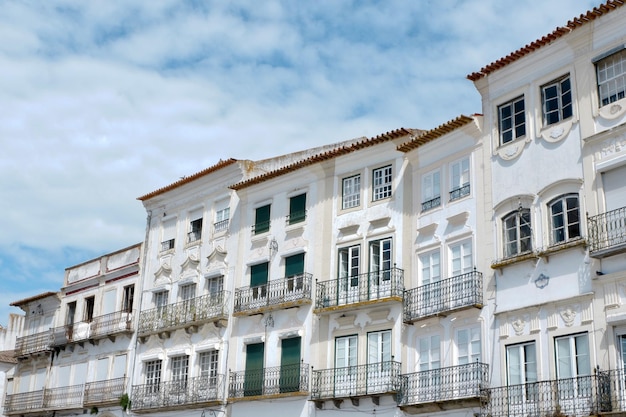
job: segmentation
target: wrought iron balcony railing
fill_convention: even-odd
[[[158,409],[183,408],[189,405],[199,405],[203,404],[224,401],[224,375],[220,374],[213,376],[200,376],[179,381],[174,381],[162,382],[158,384],[151,384],[137,385],[133,386],[131,395],[132,409],[135,412],[144,412],[149,410]]]
[[[402,387],[401,362],[386,361],[371,364],[312,371],[311,400],[338,399],[352,397],[366,396],[400,392]]]
[[[16,338],[15,352],[17,357],[23,357],[35,353],[50,351],[52,350],[53,335],[52,330],[47,330],[47,331],[38,333],[31,335]]]
[[[390,269],[347,277],[341,277],[335,280],[326,281],[317,283],[316,288],[316,309],[323,309],[365,302],[385,299],[394,297],[402,300],[404,289],[404,273],[402,269],[394,267]]]
[[[252,234],[255,235],[267,232],[271,229],[270,228],[271,221],[269,220],[265,221],[263,221],[256,223],[252,226]]]
[[[303,222],[305,221],[307,213],[305,209],[304,211],[294,212],[286,216],[286,225],[290,225],[298,223]]]
[[[263,308],[270,307],[279,308],[282,306],[311,302],[311,295],[312,275],[308,273],[301,274],[281,279],[270,281],[263,285],[251,287],[243,287],[235,289],[235,298],[234,313],[249,312],[253,312]]]
[[[452,201],[459,199],[470,194],[470,185],[471,184],[467,183],[462,186],[454,189],[449,192],[449,200]]]
[[[53,330],[53,336],[52,347],[63,346],[72,343],[77,343],[111,336],[116,334],[129,332],[133,332],[132,321],[132,312],[126,311],[120,311],[95,317],[90,321],[83,321],[58,327]]]
[[[120,398],[125,391],[126,387],[127,379],[123,377],[113,379],[91,382],[85,384],[84,400],[84,404],[86,407],[98,405],[112,404],[116,405],[119,404]]]
[[[475,271],[463,274],[447,279],[425,285],[406,291],[404,298],[404,321],[408,323],[427,317],[444,314],[451,311],[473,307],[481,308],[483,304],[483,296],[482,273]]]
[[[7,415],[17,414],[21,414],[38,411],[51,411],[82,408],[83,404],[84,384],[54,388],[49,388],[36,391],[7,395],[5,399],[4,410]]]
[[[485,389],[483,393],[484,402],[481,408],[481,415],[489,415],[493,417],[508,417],[565,415],[578,417],[608,413],[621,413],[626,412],[626,375],[624,370],[602,371],[596,369],[593,375],[571,378],[536,382]]]
[[[175,303],[141,312],[139,318],[138,335],[141,337],[158,333],[205,323],[212,321],[224,320],[228,318],[227,302],[229,291],[221,291],[215,293],[207,294],[196,298]]]
[[[589,236],[589,249],[592,256],[601,257],[626,250],[626,207],[622,207],[599,215],[588,218]]]
[[[442,197],[438,196],[434,198],[423,202],[422,201],[421,210],[424,211],[430,210],[441,205],[441,198]]]
[[[309,391],[309,365],[304,363],[297,364],[233,372],[230,373],[229,394],[229,398],[241,398],[253,396],[273,396],[288,393],[303,393]]]
[[[202,236],[201,230],[193,230],[187,233],[187,243],[190,243],[198,241],[201,239],[201,234]]]
[[[488,386],[488,364],[476,362],[468,364],[442,368],[403,375],[405,379],[405,385],[400,402],[401,407],[434,403],[440,403],[446,401],[455,401],[471,399],[480,399],[482,390]]]

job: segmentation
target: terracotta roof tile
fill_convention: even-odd
[[[608,0],[607,2],[567,22],[566,26],[562,27],[558,27],[550,33],[513,52],[506,56],[483,67],[480,71],[469,74],[467,78],[472,81],[476,81],[499,69],[500,69],[521,58],[563,36],[593,20],[610,12],[624,5],[626,0]]]
[[[445,123],[435,128],[425,132],[407,142],[400,144],[397,148],[399,151],[406,152],[419,147],[433,140],[457,129],[474,121],[472,117],[461,115],[456,118]]]
[[[289,172],[320,162],[331,159],[371,146],[407,135],[416,135],[421,133],[421,130],[415,129],[400,128],[395,130],[384,133],[372,138],[362,140],[350,145],[344,145],[329,151],[323,152],[285,166],[273,171],[268,172],[245,181],[233,185],[229,188],[239,190],[255,184],[257,184],[282,175]]]

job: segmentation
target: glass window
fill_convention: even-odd
[[[626,85],[626,49],[622,50],[596,62],[596,67],[598,88],[598,92],[601,106],[607,105],[625,97]]]
[[[85,298],[85,305],[84,320],[88,322],[92,321],[94,317],[95,298],[96,297],[93,296]]]
[[[188,361],[189,357],[186,355],[179,356],[171,357],[171,380],[175,382],[186,382],[188,377]]]
[[[579,203],[578,195],[574,194],[558,197],[549,204],[551,218],[552,244],[561,243],[580,236],[580,226]]]
[[[370,242],[370,272],[373,276],[374,279],[382,274],[382,280],[390,280],[390,273],[392,266],[392,238],[388,238]]]
[[[375,201],[390,197],[392,193],[392,166],[391,165],[384,167],[373,170],[373,201]]]
[[[427,174],[422,177],[422,212],[441,205],[440,188],[440,171],[434,171]]]
[[[204,378],[213,378],[217,376],[218,370],[218,350],[211,350],[206,352],[201,352],[199,356],[200,376]]]
[[[195,298],[196,286],[195,284],[185,284],[187,285],[182,285],[179,287],[179,291],[178,296],[179,296],[179,300],[183,301],[190,300],[194,298]]]
[[[215,218],[214,229],[216,232],[226,230],[228,226],[230,211],[230,207],[226,207],[218,210],[216,212]]]
[[[469,158],[465,158],[461,160],[451,164],[450,169],[451,188],[450,189],[450,202],[470,194],[470,175]]]
[[[456,276],[467,273],[471,272],[473,268],[472,249],[471,241],[467,241],[459,243],[450,246],[451,264],[451,268],[452,276]]]
[[[190,222],[190,230],[188,234],[188,242],[192,242],[197,241],[201,239],[202,229],[202,224],[203,220],[201,217]]]
[[[336,337],[335,356],[335,368],[341,368],[355,366],[357,365],[357,335],[350,335],[352,336]]]
[[[261,207],[260,207],[255,210],[255,223],[253,228],[254,234],[258,234],[263,233],[269,231],[270,227],[270,205],[266,205]]]
[[[127,285],[129,286],[125,286],[123,290],[124,292],[123,296],[122,311],[128,312],[132,312],[134,301],[134,285]]]
[[[288,224],[293,224],[305,221],[306,215],[306,194],[301,194],[290,198],[289,205],[289,211]]]
[[[507,358],[507,369],[508,385],[514,385],[523,384],[537,381],[537,363],[535,342],[516,345],[507,346],[506,350]]]
[[[432,283],[437,282],[441,279],[440,260],[440,255],[439,251],[435,251],[426,254],[420,255],[419,260],[420,260],[421,274],[421,285],[426,285]]]
[[[161,380],[161,372],[162,360],[154,360],[145,362],[145,382],[148,387],[147,393],[157,392],[159,391],[159,387]]]
[[[591,375],[591,367],[589,347],[588,334],[580,334],[557,338],[555,338],[557,362],[557,376],[559,379],[572,378]]]
[[[392,357],[391,352],[391,330],[384,330],[386,331],[371,332],[367,334],[368,346],[367,345],[368,353],[368,359],[367,363],[370,364],[385,362],[391,361]]]
[[[526,132],[525,123],[525,112],[524,97],[522,96],[503,104],[498,107],[500,139],[500,144],[503,145],[521,137],[525,136]]]
[[[170,219],[163,222],[161,249],[163,251],[174,249],[175,242],[176,228],[176,219]]]
[[[566,119],[572,116],[572,99],[570,81],[569,75],[561,78],[541,87],[542,97],[543,120],[545,126],[550,125]]]
[[[220,295],[223,289],[223,276],[218,276],[216,277],[212,277],[207,279],[207,281],[208,293],[212,295]]]
[[[481,333],[479,327],[472,327],[474,328],[462,329],[457,330],[457,352],[458,356],[457,359],[458,365],[462,365],[480,362],[481,360]]]
[[[504,251],[505,257],[509,257],[525,253],[532,250],[531,237],[531,225],[530,210],[521,208],[520,209],[507,215],[503,220],[504,236]]]
[[[343,193],[342,200],[342,209],[346,209],[360,206],[360,175],[355,175],[355,176],[344,178],[342,182],[342,189]]]
[[[439,369],[441,366],[440,335],[431,335],[433,336],[419,338],[418,343],[419,367],[419,371],[425,371]]]

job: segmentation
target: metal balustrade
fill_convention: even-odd
[[[404,375],[405,385],[400,402],[400,406],[407,406],[470,399],[479,399],[483,389],[488,386],[489,377],[488,372],[489,368],[487,364],[476,362],[468,364],[417,372]]]
[[[453,201],[461,198],[470,194],[470,184],[468,183],[460,187],[454,189],[449,192],[449,201]]]
[[[297,304],[299,302],[311,302],[311,296],[312,275],[307,273],[297,275],[277,280],[272,280],[263,285],[251,287],[243,287],[235,289],[235,298],[234,313],[248,312],[252,312],[266,307]]]
[[[83,408],[84,383],[78,385],[68,386],[53,388],[46,388],[41,390],[15,394],[8,394],[5,399],[4,408],[7,415],[39,411],[50,411]]]
[[[441,205],[441,197],[440,196],[433,198],[433,199],[422,202],[421,206],[421,210],[423,211],[427,211],[432,209]]]
[[[6,395],[4,405],[4,411],[7,415],[14,414],[18,414],[35,411],[42,410],[44,409],[44,390],[42,390]]]
[[[107,337],[115,334],[129,332],[133,332],[132,321],[132,312],[128,311],[119,311],[112,313],[95,317],[90,321],[83,321],[58,327],[53,330],[53,339],[51,343],[53,347],[63,346],[69,343],[77,343]]]
[[[266,396],[277,395],[296,392],[297,393],[309,391],[309,365],[304,363],[297,364],[257,369],[252,369],[230,373],[229,394],[229,398],[242,398],[252,396]]]
[[[404,321],[408,323],[431,316],[444,314],[451,311],[473,307],[482,308],[483,301],[482,273],[475,271],[463,274],[447,279],[435,282],[406,291],[404,298]]]
[[[17,357],[23,357],[34,353],[50,351],[52,350],[53,335],[52,330],[47,330],[47,331],[16,338],[15,353]]]
[[[229,293],[227,290],[205,295],[192,299],[170,304],[141,312],[139,317],[138,336],[145,336],[161,332],[222,319],[226,320],[228,316],[227,301]]]
[[[128,379],[124,377],[123,377],[113,379],[91,382],[85,384],[84,401],[84,406],[90,406],[104,404],[112,404],[119,405],[120,398],[125,391],[127,380]]]
[[[214,223],[214,232],[218,232],[223,231],[228,229],[229,221],[229,219],[225,219]]]
[[[212,376],[200,376],[178,381],[170,381],[153,384],[136,385],[132,387],[131,400],[133,412],[138,412],[156,409],[180,408],[190,405],[195,405],[214,402],[222,402],[224,393],[224,375],[220,374]]]
[[[401,362],[386,361],[371,364],[312,371],[311,400],[317,400],[332,399],[374,395],[390,393],[397,393],[401,391],[403,380],[401,376]]]
[[[610,211],[588,218],[589,238],[589,248],[591,256],[602,257],[615,253],[626,250],[626,206],[618,209]]]
[[[304,211],[295,212],[290,214],[286,216],[286,225],[290,225],[302,222],[305,222],[307,213],[305,209]]]
[[[316,288],[316,309],[321,309],[330,308],[364,302],[384,299],[394,297],[402,299],[404,291],[404,270],[394,267],[388,270],[376,271],[348,277],[341,277],[335,280],[326,281],[317,283]]]
[[[592,375],[572,378],[533,382],[522,384],[496,387],[483,390],[483,403],[480,414],[495,417],[515,417],[564,415],[570,417],[579,417],[606,413],[626,411],[626,382],[624,370],[608,371],[601,371],[596,369]]]

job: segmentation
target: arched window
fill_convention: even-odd
[[[567,194],[558,197],[549,203],[551,239],[551,244],[556,244],[569,241],[569,240],[580,237],[580,223],[579,198],[577,194]]]
[[[532,235],[530,209],[520,207],[519,209],[510,213],[503,218],[504,248],[504,253],[505,257],[511,257],[532,251],[532,244],[531,233]]]

